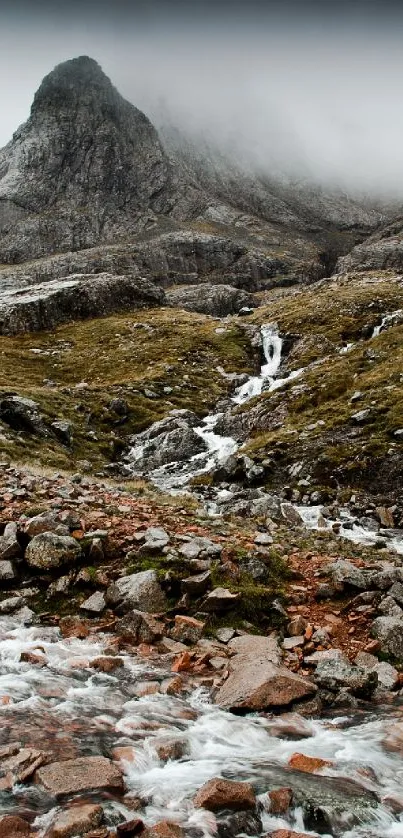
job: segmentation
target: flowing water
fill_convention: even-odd
[[[403,764],[398,755],[387,751],[382,743],[389,725],[402,718],[403,708],[396,707],[355,716],[325,720],[301,720],[303,741],[286,734],[283,719],[264,714],[239,717],[211,705],[207,692],[192,680],[177,697],[161,692],[171,669],[164,655],[153,660],[124,656],[124,667],[108,675],[91,670],[88,662],[102,654],[108,643],[107,635],[85,640],[61,638],[56,628],[24,627],[11,618],[2,618],[0,629],[0,693],[1,745],[21,739],[24,744],[51,751],[55,759],[94,755],[114,756],[114,747],[129,747],[122,762],[128,794],[124,799],[112,794],[98,794],[110,826],[133,816],[130,798],[141,798],[139,814],[149,824],[165,818],[181,824],[189,835],[215,836],[217,828],[216,816],[194,807],[192,799],[199,787],[211,777],[219,776],[252,782],[263,806],[261,831],[263,835],[273,828],[289,827],[306,831],[313,835],[340,836],[347,838],[402,838],[403,822],[380,802],[385,795],[401,795]],[[19,784],[12,792],[0,791],[0,812],[16,812],[34,820],[42,835],[58,811],[57,802],[36,786]],[[267,811],[266,791],[288,785],[294,789],[296,805],[287,817],[272,817]],[[323,777],[300,774],[287,768],[288,759],[296,751],[330,760]],[[163,762],[157,754],[159,745],[180,741],[183,756]],[[40,645],[48,662],[44,668],[20,662],[21,652],[37,650]]]

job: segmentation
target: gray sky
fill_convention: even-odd
[[[222,145],[234,147],[269,174],[276,166],[297,173],[310,173],[320,180],[366,190],[403,195],[403,80],[402,19],[398,8],[386,2],[314,3],[238,3],[182,2],[160,4],[155,0],[133,3],[117,0],[116,4],[98,2],[42,3],[15,1],[9,9],[0,5],[0,146],[7,142],[18,125],[28,117],[33,96],[43,76],[59,62],[83,53],[97,59],[123,95],[159,122],[161,107],[169,111],[174,122],[195,133],[206,132]]]

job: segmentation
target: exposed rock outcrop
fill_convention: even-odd
[[[188,288],[176,288],[170,289],[167,293],[167,298],[168,304],[175,308],[182,308],[189,311],[194,311],[219,317],[223,317],[229,314],[233,314],[238,313],[243,306],[249,306],[253,307],[256,303],[255,298],[251,295],[241,290],[228,285],[212,285],[204,283],[199,285]]]

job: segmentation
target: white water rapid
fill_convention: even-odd
[[[296,506],[304,524],[308,529],[333,531],[335,535],[342,537],[356,544],[372,547],[384,545],[403,556],[403,535],[401,530],[381,529],[374,531],[367,528],[361,524],[351,515],[347,509],[340,509],[340,514],[338,518],[332,518],[324,517],[322,513],[323,506]]]
[[[225,712],[210,703],[206,692],[190,679],[179,696],[165,693],[166,679],[171,677],[169,660],[160,655],[150,661],[141,657],[123,656],[123,666],[110,674],[93,671],[89,663],[108,651],[109,636],[100,634],[93,639],[63,639],[55,628],[21,626],[15,619],[2,617],[0,627],[0,689],[1,745],[21,740],[28,746],[51,751],[53,760],[95,755],[114,756],[116,746],[127,748],[121,763],[129,795],[141,800],[137,813],[148,825],[166,818],[182,826],[187,834],[213,838],[217,831],[216,815],[193,806],[192,798],[203,783],[216,775],[251,782],[263,805],[261,835],[283,827],[316,835],[349,838],[403,838],[403,821],[381,800],[388,795],[400,797],[403,778],[403,763],[398,753],[388,751],[383,742],[390,725],[401,718],[401,708],[377,708],[376,714],[369,712],[360,716],[317,720],[293,720],[302,730],[303,740],[297,742],[286,726],[292,721],[263,713],[241,717]],[[35,785],[21,783],[9,791],[0,791],[0,813],[19,813],[33,821],[41,837],[59,812],[57,801]],[[294,789],[296,804],[286,816],[274,817],[267,812],[267,790],[288,785]],[[110,793],[97,796],[103,807],[109,826],[134,817],[129,800]],[[289,770],[287,763],[294,751],[330,760],[323,776],[313,776]],[[39,646],[47,662],[43,668],[19,660],[22,652],[37,652]],[[166,761],[158,756],[159,746],[177,741],[180,755]],[[324,812],[322,827],[311,813],[317,807]],[[225,835],[236,836],[239,831],[235,827]]]
[[[391,313],[384,315],[379,325],[375,327],[372,334],[372,338],[378,337],[380,333],[390,326],[403,321],[403,309],[399,309]]]

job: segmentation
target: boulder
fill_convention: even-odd
[[[233,607],[239,599],[239,593],[234,593],[222,587],[217,587],[210,592],[205,599],[202,606],[203,611],[212,612],[221,612]]]
[[[337,658],[320,661],[317,666],[314,678],[316,684],[321,688],[335,692],[346,689],[354,695],[361,698],[369,699],[376,688],[378,683],[378,678],[377,673],[373,670],[365,670],[357,666],[352,665],[346,657],[342,656]]]
[[[223,284],[212,285],[204,282],[204,283],[187,287],[175,287],[167,291],[167,303],[172,307],[220,317],[238,313],[242,307],[248,307],[256,305],[256,300],[253,295],[238,288]]]
[[[124,612],[134,609],[145,612],[154,613],[165,611],[168,605],[165,595],[159,583],[155,569],[151,569],[126,576],[119,579],[114,583],[108,587],[106,594],[106,600],[108,604],[119,609]]]
[[[211,579],[211,574],[210,569],[202,573],[192,576],[182,580],[181,587],[182,592],[188,594],[192,597],[200,597],[205,593],[210,585]]]
[[[10,522],[6,526],[3,534],[0,538],[0,561],[9,561],[22,556],[21,547],[18,541],[17,532],[17,526],[14,522]]]
[[[106,606],[105,598],[103,592],[100,591],[96,591],[80,605],[80,610],[87,612],[91,614],[97,615],[103,612]]]
[[[137,472],[148,471],[158,468],[168,463],[189,460],[194,454],[201,453],[207,450],[205,442],[194,430],[200,423],[200,419],[190,411],[184,410],[174,410],[167,417],[154,423],[145,431],[129,439],[132,446],[127,455],[127,459],[132,468]]]
[[[333,582],[337,586],[352,588],[358,590],[365,591],[369,587],[366,573],[362,569],[358,568],[350,562],[343,560],[338,560],[326,568]]]
[[[380,661],[373,655],[367,652],[360,652],[355,659],[355,664],[362,669],[368,671],[376,672],[378,676],[378,683],[380,687],[389,690],[395,689],[399,683],[399,673],[392,665],[384,661]]]
[[[145,541],[140,549],[140,553],[144,554],[163,551],[161,550],[168,545],[170,538],[167,532],[162,527],[149,527],[145,533]]]
[[[131,609],[124,617],[117,621],[115,628],[118,635],[125,641],[134,644],[143,643],[152,644],[161,639],[165,631],[165,627],[163,623],[157,620],[149,613],[134,609]]]
[[[268,795],[270,801],[269,806],[269,813],[275,815],[285,814],[291,806],[293,797],[293,793],[291,788],[282,787],[282,788],[271,790]]]
[[[403,662],[403,619],[399,617],[382,616],[375,619],[371,627],[371,635],[381,642],[381,652],[390,656],[399,663]]]
[[[5,560],[0,560],[0,583],[8,582],[16,579],[17,575],[14,567],[11,561]]]
[[[12,430],[25,433],[36,436],[45,437],[49,435],[43,418],[39,410],[39,406],[35,401],[15,395],[5,395],[0,400],[0,420],[10,427]],[[1,313],[1,304],[0,307],[0,333],[2,333]]]
[[[47,570],[56,569],[65,565],[76,563],[81,555],[81,548],[78,542],[70,536],[61,536],[50,532],[46,532],[35,536],[28,545],[25,552],[25,560],[29,566],[41,570]]]
[[[205,625],[205,623],[194,618],[180,615],[175,615],[175,624],[170,634],[173,639],[182,643],[194,645],[201,639]]]
[[[34,833],[31,830],[29,823],[20,817],[12,815],[4,815],[0,817],[0,838],[29,838],[34,837]]]
[[[37,535],[47,532],[51,532],[59,534],[69,535],[69,528],[65,525],[65,532],[61,534],[60,529],[63,525],[58,513],[49,510],[32,517],[26,521],[24,528],[25,533],[31,538]]]
[[[196,536],[183,544],[179,550],[180,554],[189,560],[203,558],[218,558],[221,554],[223,549],[222,545],[214,542],[206,537]]]
[[[301,753],[293,753],[287,764],[293,769],[307,773],[315,773],[323,769],[332,765],[330,761],[317,757],[308,756]]]
[[[37,770],[35,774],[35,782],[55,797],[85,792],[93,792],[103,790],[123,792],[123,778],[121,772],[114,763],[102,756],[89,756],[52,763]]]
[[[56,816],[49,833],[47,833],[48,838],[70,838],[74,836],[82,835],[90,830],[99,826],[103,819],[103,809],[101,805],[95,804],[78,804],[64,810]]]
[[[227,809],[241,810],[256,809],[256,797],[253,788],[249,783],[239,782],[218,778],[212,778],[200,788],[194,800],[194,805],[199,808],[204,808],[214,812]]]
[[[273,637],[241,636],[230,641],[228,647],[236,653],[229,663],[229,675],[215,695],[215,703],[227,710],[261,710],[285,706],[314,694],[317,688],[312,682],[292,672],[279,664],[280,656],[277,639]]]

